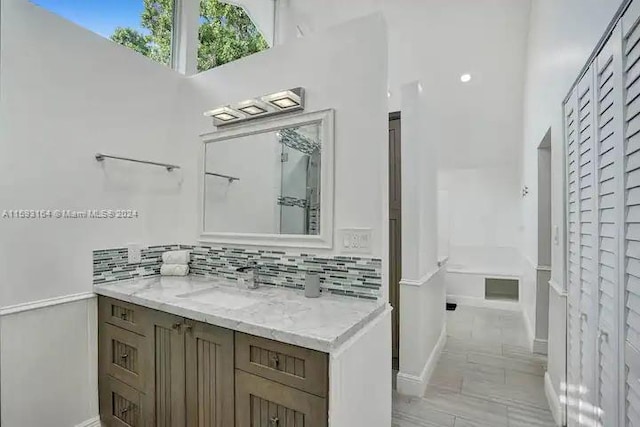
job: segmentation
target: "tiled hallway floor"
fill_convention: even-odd
[[[472,426],[495,427],[545,427],[554,425],[544,392],[544,377],[546,357],[532,354],[526,347],[526,332],[521,313],[461,306],[455,310],[447,312],[447,343],[430,381],[427,391],[423,398],[413,398],[393,393],[393,427],[419,427],[429,426],[468,427]]]

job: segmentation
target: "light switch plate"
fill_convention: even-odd
[[[141,262],[141,245],[139,244],[129,244],[127,245],[128,253],[128,263],[131,264],[136,264]]]
[[[554,226],[553,229],[553,240],[555,245],[558,246],[560,242],[559,229],[559,227],[558,226]]]
[[[352,229],[340,229],[340,243],[341,251],[347,253],[371,254],[372,236],[372,230],[369,228],[354,228]]]

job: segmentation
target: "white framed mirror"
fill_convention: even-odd
[[[200,242],[213,244],[233,244],[320,248],[331,248],[333,243],[334,157],[334,110],[315,112],[244,124],[201,135],[203,146],[200,175]]]

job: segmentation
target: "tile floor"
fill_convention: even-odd
[[[546,357],[532,354],[526,347],[526,332],[521,313],[472,307],[459,306],[456,310],[447,312],[447,343],[430,381],[425,394],[422,398],[402,396],[394,391],[393,400],[393,427],[431,427],[435,426],[458,427],[540,427],[555,426],[544,394],[544,377]]]

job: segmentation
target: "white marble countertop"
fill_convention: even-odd
[[[202,322],[315,350],[330,353],[346,341],[386,308],[387,303],[380,299],[376,301],[333,295],[324,292],[320,298],[305,298],[303,291],[265,285],[253,290],[238,287],[236,283],[226,279],[158,276],[159,277],[133,279],[94,285],[95,293]]]

